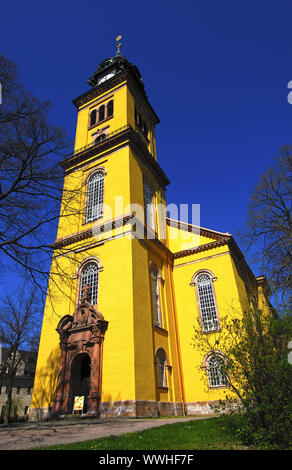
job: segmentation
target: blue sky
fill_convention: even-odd
[[[87,81],[101,61],[115,54],[115,37],[119,34],[123,35],[121,52],[131,62],[136,64],[141,72],[148,96],[161,121],[157,128],[158,161],[172,182],[167,191],[167,203],[201,204],[201,226],[234,234],[244,223],[250,194],[259,177],[276,156],[280,147],[291,143],[292,123],[292,106],[287,102],[288,83],[292,78],[292,34],[291,30],[292,2],[279,0],[212,1],[122,1],[101,2],[82,0],[39,2],[29,1],[1,2],[0,52],[18,64],[24,86],[41,99],[49,99],[52,104],[50,119],[64,128],[71,139],[75,137],[76,113],[72,100],[88,89]]]

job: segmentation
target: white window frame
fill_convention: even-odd
[[[156,353],[155,358],[156,377],[157,379],[157,387],[163,388],[167,388],[167,376],[166,372],[167,368],[167,356],[165,351],[161,348],[159,348]]]
[[[203,270],[194,275],[194,282],[190,285],[195,285],[197,301],[198,308],[201,327],[203,332],[207,332],[218,331],[220,327],[219,320],[217,305],[214,287],[213,283],[216,278],[208,271]],[[205,285],[203,279],[205,276]]]
[[[104,192],[104,171],[97,171],[89,177],[87,183],[86,213],[85,223],[93,222],[93,221],[97,220],[103,216]]]
[[[207,367],[206,369],[208,377],[209,387],[212,388],[226,388],[227,386],[227,379],[226,374],[223,367],[223,371],[221,365],[222,363],[224,368],[224,359],[221,355],[213,353],[214,354],[210,354],[206,362],[207,362]],[[210,364],[212,360],[213,364]]]
[[[82,268],[80,273],[79,292],[79,301],[81,301],[83,294],[83,289],[87,284],[90,289],[90,303],[93,305],[97,305],[98,301],[99,287],[99,271],[100,271],[98,263],[94,261],[88,261]],[[92,268],[91,273],[89,272],[85,275],[86,270],[90,270],[88,269]]]
[[[159,268],[155,265],[151,265],[150,270],[150,278],[151,294],[152,314],[153,322],[154,326],[162,327],[162,317],[161,304],[160,277]]]

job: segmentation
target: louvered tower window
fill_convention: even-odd
[[[91,176],[88,182],[87,198],[86,219],[86,223],[96,220],[102,216],[103,212],[103,207],[104,185],[104,175],[101,171]]]
[[[154,189],[151,184],[149,184],[147,180],[143,178],[144,201],[145,221],[146,225],[149,227],[153,230],[155,230],[154,205],[153,200],[155,192]]]
[[[99,108],[98,113],[98,120],[99,122],[104,120],[105,118],[105,105],[101,105]]]
[[[93,305],[97,305],[98,293],[98,285],[99,269],[97,263],[93,262],[89,262],[91,263],[86,264],[81,273],[80,288],[80,300],[85,292],[83,290],[86,285],[89,285],[90,303]]]
[[[90,126],[93,126],[96,122],[96,118],[97,112],[95,108],[90,114]]]
[[[113,100],[112,100],[108,102],[107,107],[107,116],[108,118],[113,116],[113,108],[114,104]]]
[[[201,273],[196,279],[196,284],[198,295],[199,301],[202,326],[203,331],[212,331],[217,330],[219,326],[218,321],[212,282],[211,277],[208,273]]]

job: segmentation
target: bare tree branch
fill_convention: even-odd
[[[252,194],[248,209],[247,222],[246,226],[239,234],[240,238],[251,256],[253,260],[268,277],[272,287],[275,292],[282,291],[286,297],[291,296],[292,284],[292,146],[282,147],[273,166],[265,171]]]

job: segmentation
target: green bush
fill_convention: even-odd
[[[228,384],[228,393],[225,400],[219,402],[216,410],[229,416],[231,424],[234,428],[235,435],[245,445],[266,449],[283,449],[292,448],[292,366],[288,361],[288,344],[292,337],[292,316],[290,311],[280,315],[273,311],[269,314],[260,310],[252,310],[245,313],[242,319],[227,319],[224,328],[225,332],[216,341],[216,349],[221,351],[225,358],[224,366]]]

